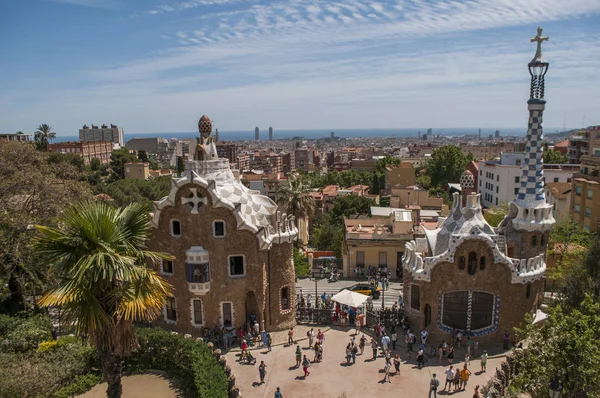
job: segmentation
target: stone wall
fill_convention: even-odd
[[[530,284],[529,297],[526,297],[527,289],[527,284],[511,284],[511,271],[506,265],[493,263],[493,256],[490,248],[486,242],[475,240],[467,240],[456,249],[455,263],[442,262],[437,265],[431,270],[431,282],[417,281],[413,280],[410,272],[404,272],[404,299],[408,315],[413,325],[413,329],[419,330],[425,326],[425,306],[429,305],[431,309],[431,323],[427,328],[434,341],[439,341],[448,338],[448,331],[439,328],[440,295],[450,292],[471,290],[493,294],[499,302],[499,310],[498,327],[494,330],[474,338],[481,343],[502,341],[504,330],[511,330],[523,321],[524,315],[528,312],[533,313],[541,305],[543,296],[543,279]],[[468,274],[468,254],[473,251],[477,254],[477,269],[473,275]],[[418,286],[420,293],[420,304],[418,309],[412,309],[411,302],[411,292],[414,286]],[[459,269],[458,262],[461,256],[465,256],[466,262],[465,269]],[[486,263],[484,269],[480,268],[480,256],[486,256]]]
[[[283,330],[291,328],[296,325],[296,310],[295,271],[293,263],[293,247],[292,243],[282,243],[273,245],[268,254],[266,279],[267,303],[267,320],[268,318],[267,330],[272,331]],[[282,309],[282,288],[288,288],[288,310]]]
[[[237,222],[232,212],[225,208],[213,208],[210,195],[198,185],[188,184],[179,189],[173,207],[167,206],[161,212],[158,228],[154,230],[148,246],[150,250],[165,252],[175,256],[173,276],[164,276],[175,288],[174,295],[176,299],[177,319],[175,323],[166,322],[162,316],[157,320],[157,324],[168,329],[199,336],[201,327],[222,326],[221,312],[222,302],[231,302],[233,309],[233,327],[241,327],[246,321],[247,315],[246,311],[248,295],[253,293],[257,301],[248,305],[255,308],[260,322],[264,323],[266,306],[265,276],[267,252],[259,250],[257,237],[251,231],[237,230]],[[210,253],[210,291],[202,296],[189,291],[185,270],[186,251],[193,246],[201,246]],[[245,255],[246,276],[233,278],[228,276],[228,255]],[[191,214],[188,208],[181,204],[181,197],[188,197],[191,193],[190,188],[196,188],[199,196],[206,198],[207,203],[201,206],[197,214]],[[203,325],[192,325],[192,299],[202,299]],[[213,233],[213,220],[221,220],[225,222],[226,234],[225,238],[214,238]],[[181,222],[181,237],[171,236],[171,222],[174,218]],[[160,264],[154,266],[160,273]]]

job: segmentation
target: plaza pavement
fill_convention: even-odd
[[[411,359],[406,361],[405,347],[398,346],[396,351],[401,357],[400,375],[391,375],[391,382],[383,382],[383,367],[385,362],[380,349],[378,359],[371,361],[372,351],[367,344],[364,355],[358,357],[355,365],[345,366],[345,348],[355,331],[354,329],[341,330],[335,327],[325,333],[323,363],[314,363],[310,368],[310,375],[304,379],[302,368],[295,368],[295,346],[280,345],[274,347],[270,353],[265,349],[252,350],[257,360],[256,366],[237,363],[239,352],[231,351],[226,355],[244,398],[261,397],[273,398],[276,387],[280,387],[284,398],[306,397],[315,398],[336,398],[344,394],[347,398],[384,397],[408,396],[412,398],[428,397],[430,374],[435,372],[441,384],[437,392],[439,396],[471,397],[476,384],[483,385],[493,374],[503,359],[502,355],[488,359],[487,373],[480,374],[480,360],[474,359],[469,368],[472,372],[466,391],[451,393],[442,391],[446,364],[440,365],[437,358],[430,358],[425,367],[419,370],[416,366],[415,353],[411,354]],[[311,362],[315,353],[307,347],[306,334],[297,336],[304,339],[298,343]],[[259,383],[258,365],[262,359],[268,367],[264,385]],[[486,349],[492,355],[501,351],[498,347],[481,347],[480,351]],[[456,355],[455,367],[464,365],[464,353],[462,362],[457,360],[461,357],[460,351]]]

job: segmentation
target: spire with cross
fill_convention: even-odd
[[[542,36],[543,27],[538,27],[537,30],[537,35],[533,38],[530,39],[530,42],[537,42],[537,49],[534,57],[532,61],[533,62],[544,62],[542,54],[542,50],[541,46],[544,41],[548,41],[549,37],[545,36]]]

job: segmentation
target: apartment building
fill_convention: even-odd
[[[597,204],[600,199],[600,126],[595,126],[586,129],[585,134],[587,138],[587,153],[581,155],[580,159],[581,163],[579,172],[575,173],[573,176],[572,198],[570,212],[572,219],[586,230],[591,231],[600,231],[600,206]]]
[[[79,139],[83,142],[112,142],[119,145],[120,147],[124,146],[124,129],[110,123],[110,128],[105,124],[99,127],[92,124],[91,128],[85,124],[79,131]]]
[[[64,142],[49,144],[48,148],[49,152],[64,153],[74,153],[82,157],[85,165],[89,165],[94,158],[98,159],[101,164],[109,163],[111,154],[113,149],[113,142],[109,142],[105,141],[101,142],[84,142],[78,141],[76,142]]]

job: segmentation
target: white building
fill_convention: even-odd
[[[119,145],[119,147],[124,147],[124,133],[123,128],[118,127],[112,124],[108,127],[105,123],[100,127],[92,124],[92,127],[90,128],[86,125],[83,126],[83,128],[79,130],[79,137],[80,141],[85,142],[98,142],[103,141],[112,142]]]
[[[522,166],[524,162],[525,153],[501,153],[501,160],[479,161],[479,173],[477,191],[481,196],[481,202],[484,207],[495,207],[512,202],[516,197],[521,186]],[[571,182],[572,174],[579,171],[579,165],[564,164],[560,165],[544,164],[544,178],[545,182]]]

